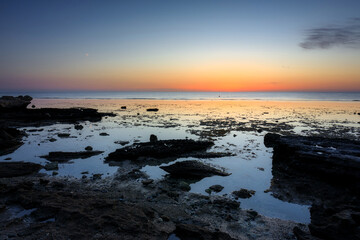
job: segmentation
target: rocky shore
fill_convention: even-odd
[[[292,127],[282,123],[276,124],[276,127],[282,126],[281,132],[270,124],[260,126],[253,124],[247,126],[229,121],[201,121],[205,129],[192,130],[201,140],[182,139],[160,140],[153,134],[147,142],[130,142],[118,141],[121,147],[105,155],[106,164],[120,166],[115,174],[107,177],[101,174],[83,174],[82,178],[52,176],[45,174],[42,169],[51,170],[58,169],[58,164],[67,163],[73,159],[86,159],[104,153],[96,146],[83,147],[81,151],[49,151],[40,157],[49,161],[45,165],[20,161],[0,162],[0,239],[167,239],[171,240],[204,239],[353,239],[360,239],[360,189],[357,183],[360,177],[360,145],[358,141],[315,137],[295,136],[285,132]],[[209,148],[215,145],[214,137],[225,136],[233,130],[240,131],[270,132],[276,131],[290,136],[269,133],[264,136],[264,145],[273,150],[271,187],[267,190],[276,198],[291,203],[311,205],[311,223],[307,225],[287,220],[266,217],[251,209],[246,211],[238,200],[252,198],[258,191],[241,188],[229,194],[214,194],[222,191],[225,186],[214,184],[204,191],[208,194],[198,194],[189,192],[191,183],[195,183],[206,177],[215,175],[220,178],[224,178],[232,174],[231,169],[226,169],[201,161],[205,159],[217,159],[233,155],[231,150],[208,152]],[[55,123],[72,123],[76,133],[84,130],[83,121],[96,122],[107,116],[115,116],[111,113],[99,113],[96,109],[82,108],[63,109],[27,107],[31,102],[31,97],[0,97],[0,154],[7,154],[14,151],[23,144],[22,139],[26,134],[14,127],[34,127],[51,125]],[[158,166],[168,174],[160,179],[152,179],[141,169],[145,166]],[[57,133],[59,138],[69,139],[70,133]],[[99,128],[101,138],[106,138],[110,135]],[[147,113],[158,114],[159,109],[154,110],[144,109]],[[180,158],[192,158],[163,165]],[[42,129],[31,129],[35,134]],[[250,147],[244,146],[246,151]],[[259,171],[265,170],[258,167]]]

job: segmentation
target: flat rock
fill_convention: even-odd
[[[232,194],[237,198],[243,198],[243,199],[247,198],[251,198],[255,193],[255,191],[253,190],[243,189],[241,189],[237,191],[233,191]]]
[[[202,178],[211,176],[216,175],[222,176],[226,176],[230,175],[230,174],[224,171],[210,166],[195,160],[189,160],[187,161],[177,162],[171,165],[167,166],[161,166],[160,168],[164,170],[169,173],[170,173],[171,176],[185,178]]]
[[[39,156],[53,162],[55,161],[60,162],[66,162],[72,159],[83,159],[91,157],[103,153],[103,151],[89,151],[71,152],[64,152],[60,151],[56,152],[49,152],[49,155]]]
[[[206,150],[212,146],[214,142],[208,141],[198,141],[190,140],[184,139],[186,140],[161,140],[152,142],[140,143],[136,143],[130,146],[118,149],[114,152],[109,154],[106,158],[106,162],[113,161],[117,161],[132,160],[138,162],[144,162],[148,161],[152,159],[164,159],[184,157],[193,156],[199,154],[206,154]]]
[[[0,162],[0,178],[6,178],[22,176],[29,175],[35,173],[36,173],[43,167],[39,164],[32,163],[26,162]]]

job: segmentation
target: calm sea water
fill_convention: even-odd
[[[220,99],[229,100],[305,100],[332,101],[360,101],[360,92],[132,92],[110,91],[73,91],[41,92],[27,91],[9,92],[1,91],[0,95],[8,95],[12,96],[25,95],[30,95],[34,98],[43,99],[155,99],[162,100],[160,99],[181,100],[222,100]]]

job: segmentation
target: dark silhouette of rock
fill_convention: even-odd
[[[124,106],[121,106],[121,109],[126,109],[128,107]]]
[[[26,95],[27,96],[20,96],[16,97],[10,96],[4,96],[0,98],[0,112],[5,111],[17,111],[22,109],[26,109],[26,107],[30,104],[32,99],[31,97]]]
[[[158,139],[156,135],[152,134],[150,136],[150,142],[154,142],[158,141]]]
[[[86,149],[84,150],[88,151],[92,151],[94,149],[90,146],[88,146],[84,148]]]
[[[82,130],[84,128],[83,125],[79,124],[75,124],[74,127],[76,130]]]
[[[212,231],[204,227],[193,224],[178,224],[176,225],[176,229],[174,232],[177,237],[181,239],[188,240],[196,239],[197,240],[235,240],[227,234],[223,232],[219,231]]]
[[[23,136],[25,136],[25,133],[14,128],[0,128],[0,156],[3,155],[8,154],[13,152],[23,144],[22,139]]]
[[[40,108],[38,109],[23,109],[15,111],[0,111],[0,126],[43,126],[50,125],[56,123],[76,123],[80,121],[89,121],[94,122],[99,121],[105,116],[116,116],[112,113],[99,113],[96,109],[86,108],[71,108],[67,109],[49,108]]]
[[[148,108],[147,111],[150,112],[157,112],[160,110],[157,108]]]
[[[138,163],[147,162],[151,161],[153,159],[175,159],[180,157],[193,156],[202,152],[204,155],[206,150],[214,144],[210,141],[198,141],[190,140],[184,139],[186,140],[161,140],[153,142],[139,143],[134,143],[133,145],[118,149],[114,152],[110,153],[106,158],[106,162],[115,161],[113,162],[128,160],[132,160]]]
[[[252,197],[255,193],[255,191],[254,190],[242,189],[238,190],[240,191],[233,191],[232,194],[237,198],[243,198],[243,199]]]
[[[7,178],[14,177],[23,176],[31,174],[36,173],[42,168],[42,166],[38,164],[26,162],[0,162],[0,178]]]
[[[219,192],[223,190],[224,187],[220,185],[213,185],[208,188],[215,192]]]
[[[164,170],[169,173],[170,173],[171,176],[185,178],[202,178],[211,176],[216,175],[222,176],[226,176],[230,175],[230,174],[218,169],[205,164],[198,161],[192,160],[187,161],[177,162],[171,165],[167,166],[161,166],[160,168]]]
[[[49,152],[49,154],[48,155],[40,156],[50,161],[65,162],[66,162],[72,159],[79,159],[79,158],[83,159],[91,157],[103,153],[103,151],[90,151],[72,152],[62,152],[60,151],[56,152]]]

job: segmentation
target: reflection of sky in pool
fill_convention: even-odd
[[[43,129],[42,131],[28,132],[29,136],[24,139],[24,145],[12,154],[1,156],[0,162],[10,157],[12,161],[27,161],[45,164],[47,161],[39,156],[46,155],[51,151],[83,151],[86,146],[91,146],[96,150],[104,151],[103,154],[84,159],[73,159],[69,163],[59,164],[58,176],[68,176],[81,178],[83,172],[90,172],[86,175],[101,173],[104,177],[113,175],[119,167],[104,164],[104,158],[110,153],[123,146],[114,142],[118,141],[141,142],[148,141],[150,134],[155,134],[160,139],[181,139],[185,138],[200,139],[197,135],[191,134],[189,130],[235,129],[228,125],[220,126],[199,125],[200,120],[209,120],[220,119],[226,122],[233,121],[240,126],[255,124],[261,122],[276,124],[281,123],[287,123],[293,127],[288,133],[304,134],[315,133],[326,128],[338,128],[350,135],[359,136],[359,129],[360,115],[354,114],[359,108],[360,103],[352,102],[285,102],[251,101],[219,101],[144,100],[34,100],[33,103],[38,107],[74,107],[81,106],[97,108],[101,111],[114,111],[119,116],[106,118],[97,123],[83,122],[84,130],[75,130],[73,124],[59,124],[43,127],[27,127],[22,129]],[[231,152],[236,156],[201,160],[205,162],[223,167],[232,175],[225,177],[216,176],[205,178],[198,182],[191,184],[191,192],[205,194],[205,189],[217,183],[225,187],[219,194],[231,196],[231,192],[243,188],[255,190],[256,194],[249,199],[240,199],[241,207],[245,209],[253,209],[266,216],[292,220],[306,223],[310,222],[309,206],[284,202],[273,197],[270,192],[264,193],[270,186],[272,177],[271,168],[272,149],[266,149],[263,144],[263,137],[267,131],[259,133],[255,131],[239,131],[233,130],[224,136],[214,136],[215,144],[210,151]],[[165,172],[157,166],[146,166],[141,169],[154,179],[161,179]],[[156,107],[161,110],[156,113],[146,112],[147,107]],[[57,133],[70,133],[70,138],[58,138]],[[127,105],[127,111],[119,110],[122,105]],[[110,136],[99,136],[100,132],[106,132]],[[50,142],[49,138],[56,138],[56,142]],[[52,171],[41,170],[51,175]],[[264,167],[264,171],[257,169]]]

